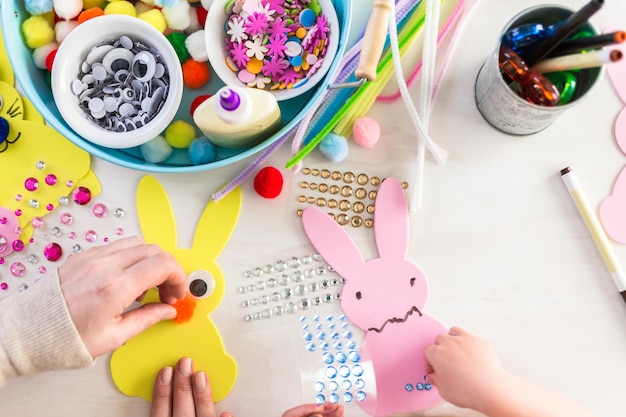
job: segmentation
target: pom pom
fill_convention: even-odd
[[[143,157],[147,162],[154,163],[159,163],[165,161],[173,152],[173,148],[167,142],[164,137],[159,135],[153,139],[145,143],[140,146],[140,150]]]
[[[185,46],[190,55],[194,60],[199,62],[203,62],[208,60],[208,54],[205,41],[205,34],[204,30],[198,30],[187,37],[185,41]]]
[[[163,15],[161,11],[157,9],[153,9],[146,12],[137,15],[139,18],[150,24],[154,27],[160,32],[163,33],[167,28],[167,24]]]
[[[206,100],[212,96],[208,94],[206,95],[200,95],[196,97],[195,97],[190,106],[190,114],[192,118],[194,113],[198,106],[204,102]]]
[[[56,49],[51,50],[49,54],[46,56],[45,63],[46,69],[51,73],[52,69],[56,55],[58,51],[58,48],[54,48]]]
[[[32,15],[37,15],[47,13],[53,11],[53,0],[24,0],[24,6],[27,12]]]
[[[33,50],[33,61],[36,67],[40,69],[47,69],[46,60],[49,54],[58,47],[57,43],[53,42],[40,47]]]
[[[370,117],[365,116],[357,119],[354,123],[353,128],[353,135],[355,143],[366,148],[372,148],[379,140],[381,133],[381,128],[377,121]]]
[[[205,164],[211,162],[215,160],[217,156],[217,150],[216,146],[212,143],[205,137],[200,137],[193,140],[190,145],[188,149],[188,153],[190,158],[193,165],[198,165]]]
[[[173,7],[177,4],[179,0],[154,0],[154,4],[159,7],[164,8]]]
[[[62,19],[66,20],[70,20],[78,16],[83,9],[83,4],[82,0],[53,0],[53,4],[54,10],[57,16]]]
[[[100,16],[104,14],[104,10],[102,8],[98,7],[92,7],[90,8],[85,10],[79,14],[78,19],[78,23],[80,24],[92,18]]]
[[[137,17],[137,12],[135,6],[131,2],[127,1],[115,1],[109,3],[104,9],[104,14],[108,15],[112,14],[129,15],[127,16]]]
[[[330,133],[320,142],[319,147],[320,151],[332,162],[339,162],[343,160],[347,157],[348,153],[348,143],[346,138],[342,136],[333,133]]]
[[[55,35],[53,28],[45,17],[41,15],[32,15],[23,22],[21,27],[25,40],[26,45],[30,48],[33,49],[46,45],[54,41]]]
[[[209,81],[210,77],[210,70],[208,64],[205,62],[199,62],[194,60],[190,58],[182,65],[183,79],[184,84],[189,88],[195,89],[202,87]]]
[[[177,148],[183,149],[188,148],[193,139],[196,137],[196,132],[194,126],[189,123],[182,120],[176,120],[168,126],[165,132],[165,139],[172,147]]]
[[[102,9],[104,9],[106,1],[107,0],[83,0],[83,10],[87,10],[91,8],[96,7]]]
[[[177,316],[172,320],[176,323],[179,324],[187,322],[193,317],[193,313],[195,309],[196,305],[196,301],[190,294],[186,294],[185,298],[177,301],[175,303],[173,306],[177,311]]]
[[[190,8],[189,4],[186,0],[178,1],[178,2],[172,6],[164,6],[162,10],[163,14],[170,29],[175,30],[184,30],[188,28],[191,24],[190,13],[189,14]]]
[[[196,7],[189,7],[188,11],[189,15],[190,24],[189,25],[185,30],[185,32],[189,34],[195,32],[204,28],[198,21]]]
[[[276,197],[281,193],[283,184],[283,177],[280,171],[274,167],[268,166],[260,170],[254,178],[254,189],[262,198],[272,199]]]
[[[79,23],[75,21],[61,21],[56,24],[54,28],[55,32],[55,36],[56,42],[60,44],[65,38]]]
[[[181,64],[188,60],[190,57],[189,53],[186,48],[185,43],[187,37],[184,33],[180,32],[170,32],[166,37],[174,49],[178,57]]]
[[[196,13],[197,19],[201,27],[205,28],[206,21],[208,14],[208,9],[201,5],[202,6],[200,6],[196,8]]]

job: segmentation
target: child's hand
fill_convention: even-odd
[[[504,383],[507,373],[503,368],[496,353],[488,342],[458,327],[452,327],[448,334],[441,334],[436,337],[435,343],[428,346],[424,351],[428,373],[428,381],[437,387],[442,397],[446,400],[460,407],[481,410],[485,399],[493,393],[491,386]]]
[[[321,405],[309,404],[304,404],[290,409],[283,413],[282,417],[343,417],[344,407],[340,405],[336,404],[325,403]]]

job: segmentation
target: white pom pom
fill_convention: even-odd
[[[55,28],[54,27],[56,40],[59,45],[71,31],[78,25],[78,21],[68,20],[63,20],[65,21],[60,21],[56,23]]]
[[[213,0],[201,0],[201,5],[207,10],[209,10],[210,7],[213,2]]]
[[[79,15],[83,8],[83,0],[53,0],[54,10],[57,16],[65,20],[70,20]]]
[[[187,37],[185,41],[185,45],[189,53],[194,60],[200,62],[204,62],[208,60],[208,54],[205,41],[204,30],[200,30],[191,34]]]
[[[165,18],[169,28],[175,30],[185,30],[190,26],[191,22],[189,11],[190,6],[187,0],[180,0],[174,6],[170,7],[165,7],[161,10]]]
[[[202,30],[203,28],[198,20],[197,12],[195,7],[189,7],[190,25],[186,28],[185,32],[189,34],[193,33],[199,30]]]
[[[46,58],[54,49],[58,48],[58,44],[55,42],[53,42],[37,48],[33,50],[33,62],[37,68],[47,70],[46,63]]]

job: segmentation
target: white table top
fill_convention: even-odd
[[[575,170],[594,208],[610,193],[615,179],[626,163],[626,158],[615,144],[612,125],[623,105],[605,75],[585,101],[567,111],[548,129],[525,138],[506,135],[487,125],[475,107],[473,89],[477,71],[494,46],[498,34],[509,19],[524,8],[543,3],[535,0],[480,0],[472,12],[438,95],[430,125],[431,136],[450,153],[445,167],[427,161],[422,210],[411,217],[410,258],[424,270],[431,288],[427,311],[448,325],[460,325],[492,342],[508,369],[580,402],[601,416],[613,415],[620,410],[626,364],[626,308],[560,178],[559,171],[569,165]],[[243,271],[281,259],[313,253],[296,214],[301,176],[284,172],[286,184],[279,198],[265,201],[256,195],[249,180],[243,186],[243,207],[238,226],[219,261],[228,282],[225,299],[213,317],[219,327],[228,351],[236,358],[241,372],[233,392],[217,408],[231,411],[237,416],[278,416],[289,407],[314,400],[313,388],[302,385],[298,359],[304,351],[296,315],[247,324],[237,288],[244,280]],[[101,357],[92,369],[56,372],[13,380],[0,393],[0,415],[18,417],[61,416],[124,417],[148,415],[149,405],[145,400],[123,396],[114,386],[108,368],[108,357]],[[368,114],[382,124],[382,140],[373,151],[351,146],[348,159],[335,165],[316,152],[304,161],[308,167],[396,177],[413,185],[416,135],[401,101],[391,104],[376,104]],[[178,220],[180,246],[190,245],[196,220],[212,193],[250,163],[250,159],[231,166],[197,174],[157,175],[169,194]],[[131,213],[137,181],[144,175],[94,158],[92,164],[103,186],[102,198],[124,202],[128,211],[127,234],[140,231]],[[624,23],[626,2],[610,1],[591,20],[599,30]],[[346,227],[367,258],[375,256],[371,229]],[[287,144],[272,156],[268,164],[283,167],[290,154]],[[473,415],[445,404],[426,415]],[[318,313],[340,314],[338,302],[314,310]],[[613,243],[620,260],[626,264],[626,247]],[[552,3],[580,7],[587,2],[557,0]],[[365,415],[357,406],[349,406],[347,416]],[[414,98],[418,98],[418,83],[410,87]]]

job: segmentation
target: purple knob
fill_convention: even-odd
[[[233,111],[238,109],[241,103],[241,99],[238,93],[233,90],[234,89],[226,88],[220,93],[220,103],[223,109],[230,111]]]

